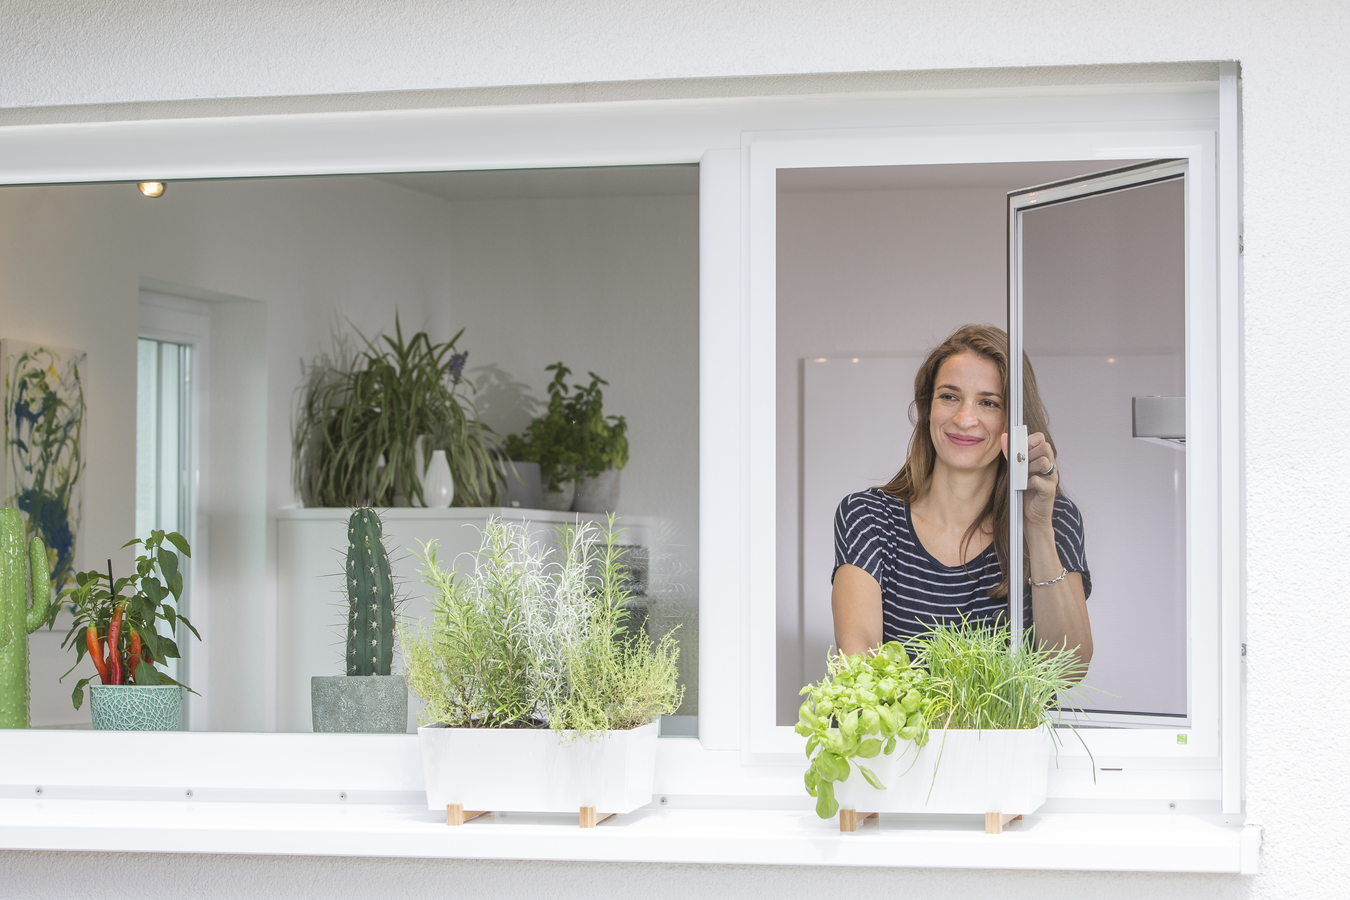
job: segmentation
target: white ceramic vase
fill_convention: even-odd
[[[428,508],[450,508],[454,495],[454,485],[445,450],[439,449],[433,451],[422,480],[423,497]]]

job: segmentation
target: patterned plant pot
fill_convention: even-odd
[[[152,731],[180,731],[182,688],[176,685],[141,686],[137,685],[90,685],[90,701],[92,726],[96,730]]]
[[[311,684],[312,728],[316,733],[405,733],[407,729],[407,688],[402,675],[338,676],[312,676]]]

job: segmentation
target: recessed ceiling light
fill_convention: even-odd
[[[137,184],[138,188],[143,195],[149,198],[157,198],[163,195],[166,189],[165,183],[158,181],[144,181]]]

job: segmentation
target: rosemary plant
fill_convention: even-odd
[[[671,633],[654,642],[643,629],[627,630],[629,593],[623,586],[623,553],[612,518],[604,530],[589,523],[562,529],[558,551],[531,540],[527,525],[492,520],[484,529],[480,547],[464,574],[444,570],[437,561],[435,543],[424,545],[422,575],[433,591],[431,625],[400,630],[409,689],[427,703],[418,721],[458,727],[548,727],[589,737],[601,731],[636,728],[678,708],[684,691],[678,684],[678,648]]]
[[[366,349],[352,352],[340,344],[334,357],[322,356],[306,369],[293,436],[294,482],[305,506],[348,507],[397,505],[397,500],[424,502],[416,443],[426,436],[426,452],[444,448],[453,475],[456,505],[500,505],[504,495],[501,470],[492,456],[497,435],[481,421],[471,401],[459,393],[467,352],[455,350],[463,329],[447,342],[436,344],[422,331],[405,340],[396,314],[395,336],[383,335],[374,342],[357,332]]]

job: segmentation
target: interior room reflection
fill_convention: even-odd
[[[834,638],[830,599],[835,508],[844,495],[888,482],[903,463],[912,429],[909,411],[915,374],[926,353],[959,326],[974,323],[1007,327],[1007,192],[1113,168],[1126,162],[1077,161],[1045,163],[780,170],[778,183],[777,276],[777,724],[795,724],[801,685],[821,679]],[[1082,510],[1092,585],[1089,608],[1095,650],[1078,704],[1117,714],[1112,725],[1183,721],[1187,713],[1184,198],[1182,182],[1173,181],[1029,211],[1024,218],[1024,341],[1051,422],[1064,491]]]
[[[631,586],[649,628],[658,614],[679,625],[684,702],[664,733],[696,733],[698,534],[698,169],[683,166],[170,182],[160,196],[145,196],[134,183],[0,188],[0,218],[9,236],[0,252],[0,306],[5,312],[4,338],[78,349],[84,356],[84,465],[75,569],[104,568],[109,556],[119,577],[131,567],[127,539],[155,526],[187,534],[193,549],[183,605],[203,640],[182,639],[176,677],[190,685],[183,724],[193,730],[309,732],[311,676],[343,674],[345,601],[342,588],[348,510],[302,508],[293,477],[292,435],[306,366],[394,332],[396,313],[405,337],[424,330],[433,344],[459,337],[454,350],[467,352],[459,392],[498,436],[519,434],[548,407],[549,364],[565,362],[571,384],[602,376],[604,412],[627,420],[628,455],[613,508],[634,545]],[[542,541],[574,512],[543,510],[537,477],[492,508],[468,507],[464,484],[452,509],[380,508],[405,622],[429,613],[414,551],[428,538],[439,539],[443,565],[477,544],[477,530],[494,514],[532,523]],[[74,709],[70,692],[77,678],[95,675],[90,661],[59,682],[75,655],[61,646],[71,619],[68,609],[29,637],[33,728],[90,728],[89,704]],[[418,702],[411,697],[407,727],[414,728]]]

